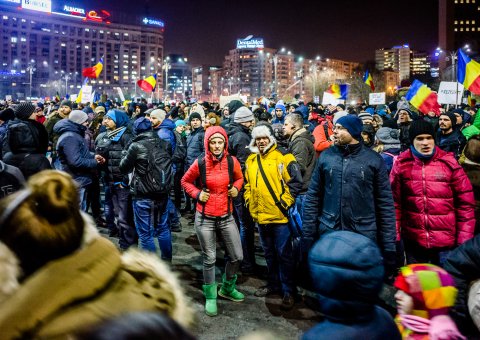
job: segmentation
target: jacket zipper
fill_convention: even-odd
[[[424,223],[427,239],[427,248],[430,248],[430,242],[429,232],[427,224],[427,220],[426,203],[426,192],[425,173],[425,165],[422,161],[422,177],[423,191],[424,211]]]

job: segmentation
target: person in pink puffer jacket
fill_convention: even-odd
[[[400,154],[393,166],[390,176],[397,217],[397,239],[402,238],[408,263],[430,263],[442,265],[449,251],[473,237],[475,225],[474,208],[475,203],[471,184],[464,171],[452,154],[446,152],[435,146],[433,127],[427,122],[419,120],[411,124],[409,135],[411,142],[411,148]]]

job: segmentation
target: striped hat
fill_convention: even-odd
[[[439,315],[448,315],[448,309],[454,305],[457,291],[454,285],[454,281],[450,274],[440,267],[430,264],[411,264],[400,269],[400,273],[395,280],[394,286],[399,289],[412,296],[414,302],[413,313],[411,314],[430,319]]]

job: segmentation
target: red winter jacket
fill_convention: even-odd
[[[397,240],[400,236],[404,239],[410,240],[425,248],[453,247],[463,243],[473,237],[475,225],[474,208],[475,202],[471,183],[462,168],[451,154],[437,147],[434,156],[429,160],[424,162],[414,156],[410,150],[401,153],[394,164],[390,176],[397,217]]]
[[[229,201],[228,190],[229,180],[227,155],[228,153],[228,138],[224,129],[218,126],[208,127],[205,133],[204,144],[205,149],[206,177],[206,186],[209,190],[210,196],[208,200],[205,204],[205,210],[203,210],[203,204],[198,200],[203,184],[199,188],[195,185],[195,181],[200,178],[200,173],[197,158],[184,175],[181,181],[181,185],[185,189],[186,193],[197,200],[196,209],[200,213],[204,212],[205,216],[214,217],[218,217],[225,216],[233,212],[233,204],[231,198]],[[220,161],[210,152],[208,143],[210,138],[215,133],[220,133],[224,136],[226,141],[224,154]],[[239,192],[243,185],[243,176],[240,164],[236,158],[232,156],[234,163],[233,179],[234,181],[233,185]],[[230,200],[230,208],[228,203]]]

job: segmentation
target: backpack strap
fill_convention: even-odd
[[[198,163],[201,184],[202,186],[202,190],[203,190],[207,189],[206,182],[206,165],[205,156],[202,152],[201,156],[200,154],[197,159]],[[202,222],[205,215],[205,205],[207,205],[203,202],[198,202],[203,205],[202,210]]]
[[[229,184],[228,189],[232,188],[233,186],[234,180],[233,176],[234,168],[234,161],[232,156],[228,154],[227,155],[228,172],[229,178]],[[232,199],[231,196],[228,196],[228,214],[230,217],[231,213],[231,209],[230,211],[231,203]]]
[[[328,127],[328,122],[325,122],[323,125],[325,136],[325,137],[328,141],[329,136]]]

